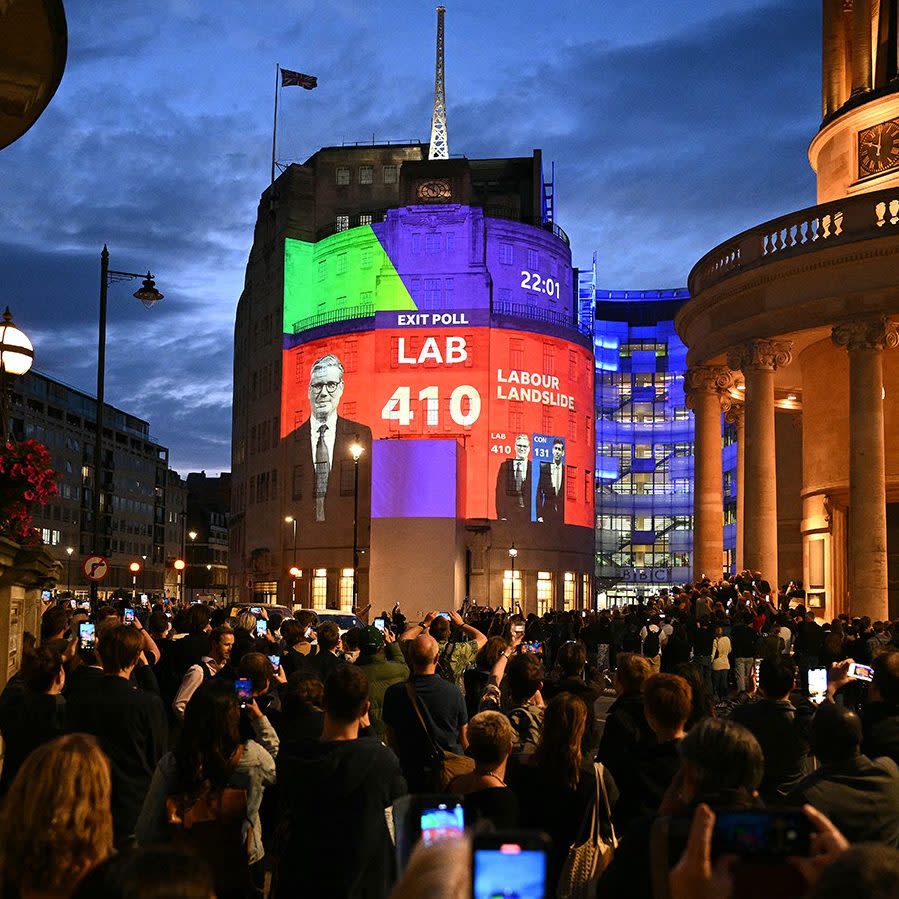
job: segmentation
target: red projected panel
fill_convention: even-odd
[[[465,481],[459,512],[463,518],[504,518],[512,522],[593,526],[593,473],[592,358],[588,349],[555,337],[479,325],[466,327],[465,315],[457,316],[454,327],[388,327],[321,338],[283,351],[282,439],[302,434],[295,452],[314,461],[315,441],[309,425],[334,413],[347,423],[346,431],[370,429],[372,438],[439,438],[460,440],[465,452]],[[330,354],[339,360],[343,373],[336,364],[312,366]],[[406,473],[408,491],[415,491],[415,472]]]

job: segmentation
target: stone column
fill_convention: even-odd
[[[743,371],[745,386],[745,430],[744,475],[745,489],[743,541],[744,567],[758,572],[776,589],[778,556],[776,482],[774,374],[777,367],[789,364],[792,359],[792,342],[765,339],[750,342],[731,352],[728,357],[730,368]]]
[[[735,569],[738,574],[744,568],[744,537],[745,485],[745,409],[743,403],[734,403],[726,414],[726,421],[736,426],[736,529]]]
[[[850,489],[848,539],[849,545],[849,570],[848,589],[851,614],[885,620],[888,616],[887,552],[882,354],[884,348],[895,348],[899,343],[896,326],[883,317],[853,321],[833,327],[832,338],[837,345],[846,347],[849,354],[849,481]]]
[[[852,91],[853,95],[871,90],[873,85],[872,66],[872,19],[871,0],[853,0],[853,26],[851,47],[852,71]]]
[[[701,366],[688,369],[685,376],[685,391],[688,407],[693,410],[695,419],[694,444],[693,579],[706,575],[714,580],[720,578],[723,572],[723,513],[721,424],[722,402],[726,402],[727,391],[733,384],[731,372],[725,366]]]

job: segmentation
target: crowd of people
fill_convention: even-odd
[[[759,574],[746,573],[718,582],[702,581],[613,609],[532,614],[467,605],[406,618],[398,604],[366,625],[342,632],[336,621],[303,609],[289,617],[263,607],[157,606],[135,612],[126,601],[83,610],[51,602],[44,611],[40,635],[28,638],[21,667],[0,695],[0,731],[4,746],[0,785],[0,894],[5,897],[182,897],[461,897],[472,892],[472,839],[489,834],[546,834],[544,893],[491,892],[490,896],[705,897],[735,895],[843,897],[849,888],[875,899],[899,895],[899,624],[844,617],[822,622],[795,585],[773,591]],[[465,836],[421,841],[406,811],[422,796],[464,807]],[[727,834],[746,835],[746,818],[795,843],[776,851],[726,843]],[[592,840],[592,864],[572,863]]]

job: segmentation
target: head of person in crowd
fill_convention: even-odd
[[[437,616],[432,621],[429,627],[429,634],[439,643],[449,640],[451,630],[450,621],[442,616]]]
[[[261,696],[269,691],[274,673],[271,662],[265,654],[254,652],[243,654],[238,669],[239,677],[251,679],[253,696]]]
[[[107,621],[112,620],[120,624],[122,620],[122,616],[118,610],[111,605],[101,605],[94,611],[93,618],[98,627]]]
[[[41,745],[30,754],[16,775],[0,814],[0,877],[4,896],[66,896],[87,872],[113,852],[110,763],[94,738],[83,734],[70,734]]]
[[[307,631],[314,626],[316,619],[315,613],[307,609],[302,609],[296,612],[294,620],[300,625],[302,637],[309,639],[309,635]]]
[[[209,636],[210,646],[210,657],[220,664],[225,664],[229,662],[235,641],[235,635],[229,626],[221,626],[212,630]]]
[[[326,620],[319,624],[316,630],[317,640],[320,653],[334,652],[340,647],[340,629],[338,623],[332,620]]]
[[[864,843],[850,847],[839,854],[822,869],[816,883],[805,899],[844,899],[848,896],[859,896],[865,899],[895,899],[899,877],[899,850],[876,843]]]
[[[764,757],[759,743],[749,730],[729,720],[709,718],[701,721],[690,730],[679,745],[682,762],[682,777],[681,795],[688,804],[703,801],[718,805],[751,801],[757,792],[764,772]]]
[[[354,665],[342,665],[335,669],[328,677],[324,685],[323,698],[324,720],[323,739],[356,739],[360,728],[366,723],[370,706],[369,695],[369,681],[364,668]]]
[[[240,712],[237,696],[230,682],[213,678],[204,681],[191,697],[185,709],[183,726],[174,751],[179,789],[188,792],[202,787],[208,782],[212,789],[220,789],[226,785],[233,771],[234,758],[241,741],[239,726]]]
[[[536,699],[537,695],[543,686],[545,673],[543,664],[535,653],[521,653],[512,657],[506,668],[506,684],[512,705],[518,707],[523,706]]]
[[[65,672],[62,655],[55,647],[47,645],[38,648],[23,656],[22,670],[22,677],[27,689],[34,693],[41,694],[57,694],[61,693],[65,684]]]
[[[893,707],[899,706],[899,650],[893,650],[878,655],[873,662],[873,677],[869,690],[869,698],[875,702],[882,702]]]
[[[341,636],[341,642],[342,648],[347,655],[354,657],[359,652],[360,646],[360,635],[363,628],[354,627],[349,629]]]
[[[505,766],[512,749],[514,735],[512,727],[507,716],[495,711],[483,711],[473,716],[469,721],[467,733],[469,744],[466,752],[475,762],[478,773],[495,773],[502,779]]]
[[[274,610],[269,613],[268,620],[268,630],[272,633],[280,633],[280,629],[284,621],[284,617],[281,612]]]
[[[234,629],[245,632],[255,636],[255,632],[257,619],[253,612],[245,609],[233,617]]]
[[[788,698],[793,688],[796,677],[796,666],[792,659],[782,654],[763,658],[759,667],[759,688],[764,697],[771,700],[784,700]]]
[[[644,681],[652,674],[652,668],[648,660],[641,655],[633,653],[619,653],[617,657],[617,666],[613,680],[613,686],[618,696],[628,696],[641,694]]]
[[[40,640],[41,644],[64,639],[69,623],[69,615],[67,610],[61,606],[56,606],[46,610],[41,618],[40,633]]]
[[[189,607],[185,612],[182,620],[184,631],[190,634],[197,634],[211,629],[210,620],[210,611],[208,607],[202,604],[196,604]]]
[[[303,629],[295,619],[286,619],[281,626],[281,635],[285,645],[288,648],[292,648],[302,640],[303,636]]]
[[[821,705],[815,713],[811,727],[811,747],[814,754],[822,765],[846,761],[855,757],[860,753],[863,734],[861,720],[855,712],[843,706],[828,702]]]
[[[208,864],[196,855],[176,846],[132,848],[110,857],[91,871],[81,882],[73,894],[72,899],[213,899],[215,892],[214,878]]]
[[[147,630],[155,642],[166,638],[169,634],[171,627],[169,620],[163,611],[152,611],[148,617],[147,624]]]
[[[409,663],[415,675],[429,675],[435,673],[439,651],[439,645],[434,637],[426,633],[412,639],[409,651]]]
[[[483,647],[479,650],[475,658],[475,664],[477,668],[483,671],[490,672],[499,659],[509,646],[507,642],[502,636],[491,636],[487,640]]]
[[[687,729],[702,719],[714,716],[714,699],[701,670],[695,662],[685,662],[675,666],[673,673],[684,679],[689,685],[691,689],[691,711],[687,723]]]
[[[535,761],[561,789],[575,790],[579,781],[582,755],[582,740],[586,725],[588,710],[585,702],[579,697],[567,692],[561,692],[547,705],[544,715],[543,729],[534,755]]]
[[[142,638],[140,632],[132,626],[116,624],[102,630],[97,645],[97,651],[102,663],[105,673],[120,676],[128,679],[139,661],[143,646]]]
[[[556,664],[560,679],[571,678],[582,678],[587,658],[587,650],[583,642],[579,640],[568,640],[557,651]]]
[[[323,706],[324,685],[316,671],[299,670],[292,673],[288,679],[282,702],[283,710],[285,717],[294,716],[298,717],[322,710]]]
[[[685,727],[692,710],[692,690],[687,681],[681,677],[671,674],[655,674],[647,679],[643,686],[644,710],[647,721],[660,742],[667,742],[685,737]]]
[[[367,658],[372,657],[379,654],[383,657],[386,643],[383,633],[376,626],[372,625],[361,629],[359,636],[359,643],[360,655]]]

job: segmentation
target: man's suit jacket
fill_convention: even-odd
[[[520,522],[532,520],[532,464],[530,460],[526,461],[525,476],[522,482],[520,495],[517,489],[515,475],[514,459],[502,462],[498,473],[496,485],[496,504],[497,518]]]
[[[543,519],[544,523],[558,525],[564,523],[565,479],[565,468],[562,464],[562,475],[558,493],[556,493],[552,479],[552,463],[541,463],[537,489],[537,517]]]
[[[315,485],[316,481],[311,436],[311,426],[309,418],[295,432],[295,441],[292,498],[298,505],[298,526],[308,532],[308,528],[337,523],[343,528],[347,523],[351,534],[354,490],[354,463],[349,447],[356,441],[365,449],[359,461],[359,523],[367,529],[370,516],[372,434],[369,427],[338,416],[336,422],[336,434],[325,499],[325,522],[316,522]]]

